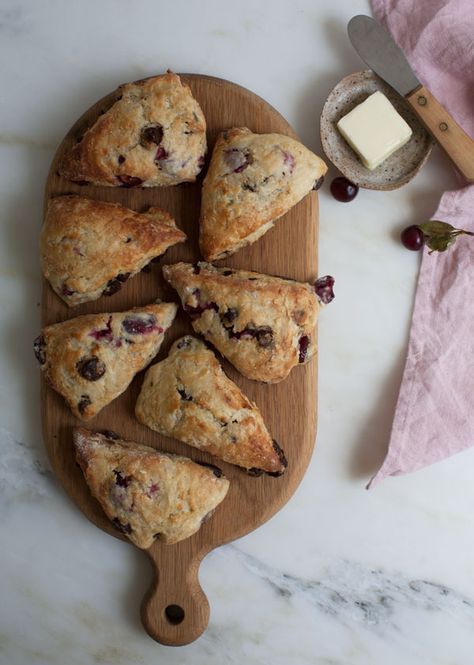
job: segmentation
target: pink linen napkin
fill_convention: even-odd
[[[424,249],[418,282],[408,348],[408,353],[392,427],[388,452],[383,464],[367,487],[372,487],[387,477],[411,472],[441,460],[474,445],[474,238],[462,236],[446,252],[430,254]],[[391,33],[404,52],[418,77],[470,136],[474,136],[474,0],[371,0],[374,15]],[[458,190],[444,193],[433,219],[449,222],[457,228],[474,231],[474,184]]]

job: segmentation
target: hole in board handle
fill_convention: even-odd
[[[165,608],[165,615],[169,623],[176,625],[180,624],[183,620],[185,615],[183,608],[175,604],[171,604]]]

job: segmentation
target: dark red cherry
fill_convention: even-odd
[[[309,346],[310,340],[308,336],[305,335],[300,338],[299,343],[299,363],[304,363],[306,359],[307,351]]]
[[[358,186],[350,181],[344,177],[337,177],[331,182],[330,189],[332,194],[335,199],[341,202],[349,202],[353,200],[356,196],[359,190]]]
[[[404,229],[401,233],[401,240],[403,245],[408,249],[414,251],[419,251],[422,247],[424,243],[424,235],[421,229],[417,225],[413,225]]]
[[[131,335],[140,335],[149,333],[155,331],[163,332],[162,328],[156,325],[156,319],[154,315],[150,315],[145,318],[140,318],[131,316],[126,318],[122,323],[124,330]]]
[[[139,186],[142,184],[143,180],[137,177],[124,174],[116,176],[121,183],[123,187],[125,187],[130,188]]]
[[[314,285],[315,291],[320,301],[325,304],[329,304],[335,297],[333,288],[335,280],[332,276],[328,275],[317,279]]]

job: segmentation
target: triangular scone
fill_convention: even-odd
[[[294,366],[307,362],[316,352],[316,324],[320,307],[320,302],[312,285],[253,272],[216,267],[205,263],[191,264],[179,263],[162,267],[164,277],[178,292],[185,310],[191,318],[194,330],[200,333],[216,347],[241,373],[251,379],[272,383],[282,381]]]
[[[124,282],[136,274],[153,259],[164,253],[169,247],[186,239],[186,235],[178,229],[171,215],[158,208],[151,208],[143,215],[114,203],[107,203],[73,195],[55,197],[49,202],[41,235],[40,249],[43,273],[56,293],[71,307],[98,298],[102,295],[112,295],[120,289]]]
[[[90,420],[105,406],[127,389],[137,372],[145,368],[157,353],[162,343],[165,332],[174,320],[177,308],[174,303],[159,303],[136,308],[124,312],[84,315],[44,328],[34,342],[35,354],[50,385],[64,397],[69,404],[74,415],[83,420]]]
[[[139,548],[148,549],[157,538],[169,544],[183,540],[198,531],[202,523],[227,495],[229,482],[218,468],[198,464],[186,457],[159,452],[148,446],[121,440],[112,433],[105,435],[78,428],[73,433],[77,459],[92,494],[100,503],[107,516],[118,530],[124,534]]]
[[[323,161],[299,142],[285,135],[273,134],[255,134],[246,128],[236,128],[222,132],[215,145],[207,174],[203,184],[200,226],[200,248],[205,259],[210,261],[217,260],[234,253],[244,246],[254,242],[273,226],[274,221],[285,213],[303,198],[310,191],[320,186],[327,167]]]
[[[177,439],[230,463],[246,468],[251,475],[259,475],[264,472],[274,476],[282,475],[287,465],[283,452],[277,443],[270,437],[259,410],[226,375],[212,352],[199,340],[190,336],[185,336],[174,343],[167,358],[148,369],[136,407],[136,416],[140,422],[163,435]]]
[[[203,167],[206,150],[206,124],[202,110],[187,85],[182,83],[179,77],[171,72],[162,75],[126,84],[119,87],[115,94],[116,100],[110,109],[103,113],[64,157],[59,166],[60,175],[77,182],[88,182],[97,185],[132,187],[167,186],[194,180]]]

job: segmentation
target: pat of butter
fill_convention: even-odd
[[[378,90],[367,98],[367,99],[338,121],[337,128],[344,138],[360,157],[362,162],[368,169],[373,170],[397,150],[408,142],[412,134],[411,128],[398,113],[388,99]]]

